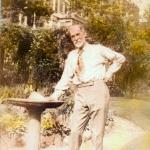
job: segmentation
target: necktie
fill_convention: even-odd
[[[76,73],[78,77],[80,76],[84,69],[84,64],[82,56],[83,50],[82,48],[80,51],[79,49],[78,56],[77,65],[76,69]]]

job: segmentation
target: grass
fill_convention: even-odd
[[[136,124],[141,127],[146,131],[150,131],[150,102],[149,100],[135,99],[119,98],[113,98],[111,102],[111,109],[118,115],[122,117],[130,120]]]
[[[144,137],[140,137],[137,139],[133,139],[135,140],[130,142],[132,143],[128,143],[122,150],[150,150],[150,100],[148,99],[138,99],[120,98],[112,98],[111,105],[111,110],[114,111],[115,114],[119,116],[127,119],[133,122],[137,125],[141,127],[145,132],[146,133],[142,136]]]

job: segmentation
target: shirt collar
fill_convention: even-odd
[[[86,42],[83,48],[84,51],[88,48],[90,44],[87,42]]]
[[[84,48],[83,46],[82,51],[86,51],[90,44],[87,42],[84,44]],[[77,48],[77,53],[79,53],[79,50]]]

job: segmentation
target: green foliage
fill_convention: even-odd
[[[29,47],[27,43],[26,44],[26,48],[24,45],[24,48],[20,47],[21,42],[25,39],[26,39],[29,41],[30,41],[30,37],[29,35],[30,33],[28,29],[13,25],[9,24],[11,25],[6,25],[2,26],[1,33],[0,49],[1,55],[0,54],[1,60],[1,81],[2,83],[9,84],[22,80],[24,80],[25,76],[20,76],[23,75],[22,72],[25,73],[23,70],[24,70],[28,69],[25,67],[21,67],[22,65],[26,66],[25,60],[23,63],[23,61],[25,56],[28,51]]]
[[[72,45],[68,36],[66,32],[66,30],[62,29],[53,31],[49,29],[49,30],[44,29],[42,30],[34,30],[33,33],[33,40],[31,44],[31,47],[30,52],[27,59],[29,63],[31,72],[32,72],[32,77],[31,77],[34,81],[40,85],[48,84],[50,83],[54,83],[59,80],[62,73],[62,71],[64,60],[66,57],[66,55],[68,52],[72,47]]]
[[[9,111],[2,114],[0,114],[0,129],[1,133],[5,134],[9,134],[11,136],[20,135],[24,135],[27,129],[27,122],[29,121],[29,117],[28,119],[26,112],[21,113],[21,109],[19,107],[15,107],[9,106],[10,110]],[[57,121],[56,113],[52,112],[51,112],[47,110],[47,112],[46,110],[42,116],[41,125],[41,133],[45,136],[50,136],[54,134],[60,134],[62,137],[69,134],[70,130],[64,125]]]
[[[150,45],[147,40],[147,32],[145,26],[140,26],[140,25],[135,28],[131,27],[130,28],[130,33],[128,36],[128,47],[126,50],[126,58],[127,56],[126,66],[119,72],[118,77],[117,75],[119,85],[127,92],[125,93],[132,96],[136,95],[137,91],[143,87],[143,84],[147,84],[149,79],[149,66],[150,68],[149,61],[150,55],[149,48],[150,50]]]
[[[9,113],[5,113],[1,115],[0,120],[0,130],[3,130],[3,133],[5,130],[5,132],[10,134],[11,135],[15,135],[19,134],[20,135],[24,134],[25,130],[25,125],[24,127],[26,120],[24,117],[21,117],[17,115]]]
[[[11,25],[4,25],[2,28],[0,45],[1,51],[1,56],[0,54],[1,60],[1,66],[0,64],[1,70],[1,83],[5,84],[24,83],[28,83],[28,81],[31,85],[34,81],[37,84],[43,84],[46,82],[53,83],[57,81],[59,79],[62,72],[62,69],[65,56],[69,48],[69,37],[66,38],[66,31],[64,30],[55,31],[43,29],[44,30],[33,30],[25,28],[9,24]]]
[[[1,86],[0,89],[0,102],[6,98],[16,98],[14,97],[19,98],[27,98],[33,90],[33,89],[32,85],[26,84],[15,84],[17,85],[9,86]]]
[[[112,4],[107,3],[99,4],[99,10],[93,10],[93,12],[94,14],[89,17],[88,20],[88,24],[87,26],[88,30],[91,34],[95,41],[98,41],[104,44],[105,45],[113,47],[118,50],[122,51],[122,47],[123,49],[126,43],[127,45],[126,36],[126,24],[124,18],[126,14],[122,13],[124,12],[123,10],[125,6],[123,6],[119,4],[117,2]]]
[[[56,82],[60,76],[61,72],[60,63],[58,52],[58,47],[59,47],[57,39],[57,36],[50,30],[38,30],[33,32],[33,41],[31,44],[31,48],[30,52],[28,56],[29,57],[28,59],[30,67],[32,74],[32,78],[35,82],[39,84],[43,84],[45,82]]]

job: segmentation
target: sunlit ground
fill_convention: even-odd
[[[111,130],[110,134],[109,135],[105,135],[104,142],[104,150],[150,150],[150,102],[149,97],[145,98],[143,95],[144,98],[137,99],[121,98],[112,98],[111,105],[111,110],[113,111],[115,115],[114,119],[115,123],[115,128]],[[88,142],[84,145],[82,150],[89,150],[90,145]],[[142,133],[139,132],[143,131],[142,132]]]
[[[150,100],[148,96],[145,100],[145,97],[143,101],[143,99],[135,99],[117,98],[111,98],[113,99],[111,105],[111,109],[118,115],[131,121],[137,125],[138,126],[142,128],[145,132],[146,133],[142,136],[136,139],[135,139],[129,143],[122,149],[120,150],[150,150]]]
[[[104,140],[105,148],[104,150],[150,150],[150,102],[149,97],[145,98],[145,96],[142,100],[142,98],[137,99],[121,98],[112,98],[111,105],[111,109],[114,113],[115,115],[114,119],[116,124],[114,129],[110,132],[109,136],[106,135]],[[83,145],[83,146],[81,150],[92,150],[89,143],[88,142]],[[55,150],[52,148],[48,147],[44,150]],[[16,149],[13,150],[24,150],[24,149],[20,147]],[[141,129],[143,134],[135,133],[140,131]],[[58,149],[56,147],[56,149],[57,150],[60,150],[60,146]],[[119,118],[123,118],[121,120],[117,119]],[[62,150],[66,150],[62,148],[61,146],[61,150]],[[6,149],[1,149],[4,150]]]
[[[120,98],[112,98],[111,105],[111,109],[118,115],[122,117],[130,120],[141,127],[146,131],[150,131],[150,99],[148,100],[136,99]]]

